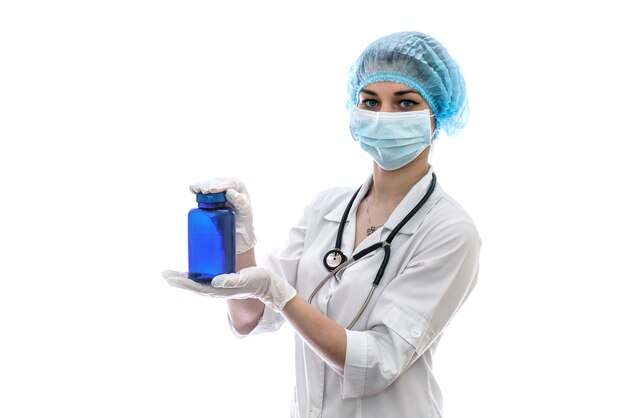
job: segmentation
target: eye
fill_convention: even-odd
[[[366,107],[371,108],[377,107],[378,103],[376,100],[372,99],[364,99],[360,102]]]
[[[399,106],[403,109],[408,109],[412,108],[418,104],[418,103],[412,100],[402,100],[399,104]]]

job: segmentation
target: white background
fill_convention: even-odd
[[[197,417],[288,416],[293,373],[292,330],[286,326],[278,333],[239,340],[232,336],[226,324],[224,303],[172,288],[160,277],[162,269],[186,269],[186,214],[195,204],[187,185],[217,176],[238,176],[246,182],[254,204],[259,258],[283,241],[306,203],[327,186],[359,186],[371,169],[371,160],[349,136],[345,109],[347,70],[365,46],[378,37],[401,30],[420,30],[440,40],[464,69],[470,102],[470,125],[457,137],[440,136],[431,161],[445,190],[466,208],[478,225],[483,241],[479,284],[444,336],[434,366],[444,392],[446,417],[625,417],[626,378],[623,292],[625,288],[624,119],[624,24],[612,2],[542,1],[504,2],[468,1],[310,1],[23,1],[3,1],[0,6],[0,193],[0,417]]]

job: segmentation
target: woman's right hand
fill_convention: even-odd
[[[204,194],[211,193],[217,193],[226,191],[226,198],[229,204],[235,211],[236,237],[236,251],[238,255],[252,249],[256,243],[253,224],[253,215],[249,196],[245,186],[241,180],[234,178],[215,178],[210,180],[196,183],[190,186],[191,192]]]

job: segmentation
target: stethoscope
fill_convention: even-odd
[[[328,280],[341,270],[351,264],[368,254],[380,248],[385,249],[384,257],[373,282],[368,296],[355,317],[346,329],[351,329],[360,317],[371,298],[374,291],[379,284],[386,268],[390,257],[390,246],[392,241],[396,235],[401,229],[420,209],[425,204],[432,194],[436,185],[436,176],[433,172],[431,182],[426,193],[413,209],[406,215],[390,233],[385,240],[372,245],[358,252],[348,259],[341,250],[341,244],[344,228],[351,208],[362,186],[358,189],[349,202],[343,214],[339,227],[335,245],[335,248],[329,251],[324,255],[323,264],[329,272],[313,291],[309,297],[308,301],[309,305],[314,297]]]

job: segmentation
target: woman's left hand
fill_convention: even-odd
[[[296,290],[283,278],[264,268],[258,267],[249,267],[241,270],[237,273],[226,274],[215,276],[209,284],[201,283],[188,279],[188,273],[165,270],[163,276],[170,285],[208,296],[229,299],[242,299],[255,298],[260,300],[275,311],[280,312],[286,304],[290,300],[296,295]]]

